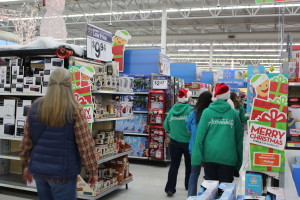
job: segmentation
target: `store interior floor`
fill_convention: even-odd
[[[165,167],[154,165],[142,164],[138,164],[130,163],[130,170],[133,175],[133,182],[128,183],[128,190],[125,189],[125,186],[118,190],[104,197],[100,198],[102,200],[142,200],[185,200],[187,196],[187,192],[184,187],[184,162],[182,161],[178,175],[177,186],[177,191],[173,197],[167,197],[164,191],[165,183],[166,183],[169,166]],[[34,193],[15,190],[0,188],[0,200],[38,200],[37,195]],[[240,172],[240,178],[235,178],[234,183],[238,184],[237,185],[237,194],[243,194],[245,169],[243,164],[242,170]],[[244,164],[248,164],[248,146],[245,139],[244,146]],[[203,180],[204,173],[202,168],[198,183],[200,185]]]

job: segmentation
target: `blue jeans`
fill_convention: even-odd
[[[188,193],[188,197],[191,196],[197,196],[198,179],[201,171],[201,165],[195,165],[197,166],[192,166],[191,171],[190,180],[189,178]]]
[[[76,189],[77,183],[77,176],[73,177],[70,177],[69,181],[59,182],[54,182],[46,180],[36,176],[34,176],[34,178],[36,182],[38,194],[40,200],[77,200],[77,193]]]
[[[184,143],[178,142],[172,139],[169,145],[170,150],[171,162],[170,168],[168,174],[168,180],[165,188],[165,192],[168,193],[168,192],[172,193],[176,193],[176,188],[178,171],[180,164],[182,155],[184,155],[185,167],[185,182],[184,184],[187,191],[188,187],[188,184],[191,171],[191,157],[189,153],[189,148],[188,150],[189,143]]]

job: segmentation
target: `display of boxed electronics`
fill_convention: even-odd
[[[262,175],[260,174],[246,173],[245,178],[245,195],[252,196],[262,196],[263,190],[263,186]]]
[[[287,118],[288,116],[287,129],[287,146],[290,147],[300,147],[300,98],[293,98],[291,96],[288,100],[288,111]]]

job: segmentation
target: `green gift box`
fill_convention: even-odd
[[[263,171],[282,172],[286,171],[285,170],[285,155],[284,151],[274,149],[257,145],[251,144],[250,145],[250,162],[251,160],[250,166],[250,170]],[[277,166],[268,165],[265,163],[270,163],[274,161],[274,165],[279,165]]]

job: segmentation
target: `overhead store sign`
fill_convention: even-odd
[[[87,57],[93,59],[108,62],[112,61],[112,56],[113,58],[112,51],[112,33],[109,32],[89,24],[88,23],[86,31],[87,45]]]
[[[291,2],[295,2],[300,0],[256,0],[257,5],[258,4],[267,3],[278,3]]]

